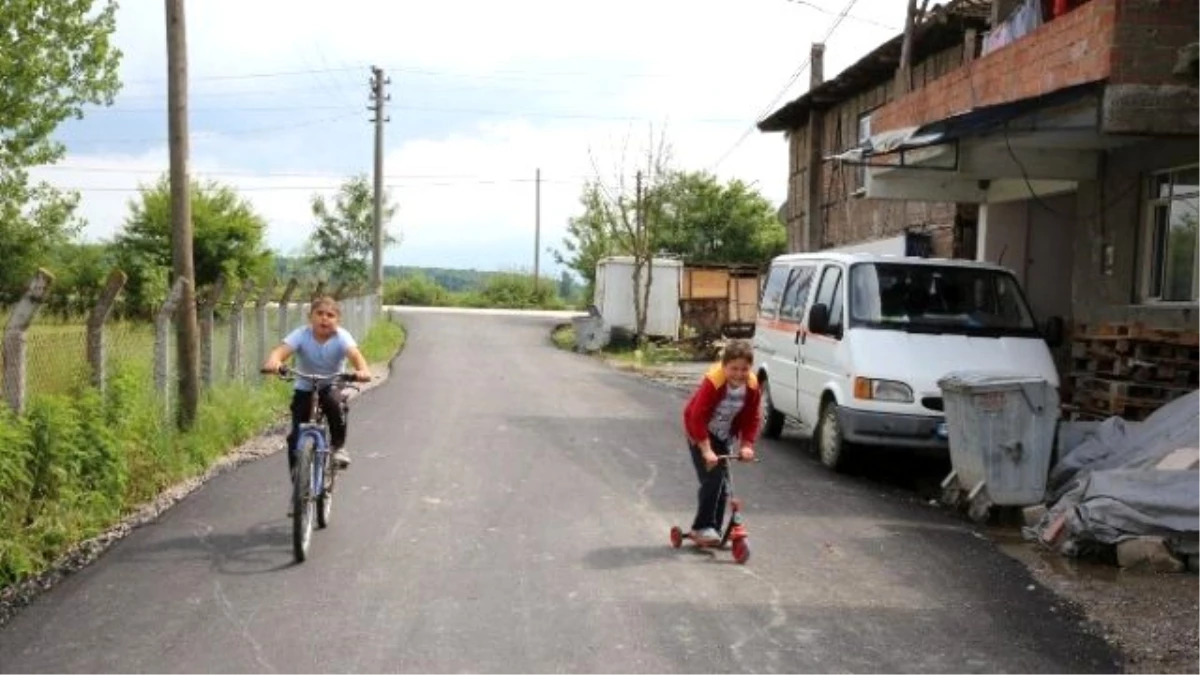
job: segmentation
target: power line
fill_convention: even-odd
[[[535,182],[534,178],[481,179],[445,181],[428,183],[387,183],[383,186],[387,189],[398,189],[440,187],[453,187],[493,185],[527,184]],[[334,184],[322,185],[279,185],[235,186],[237,192],[325,191],[335,191],[341,189],[342,183]],[[105,186],[92,187],[76,186],[55,186],[60,190],[84,193],[140,193],[145,187],[127,187]],[[580,186],[587,183],[587,179],[573,180],[549,180],[544,178],[540,181],[543,186],[548,184],[567,186]]]
[[[755,121],[751,123],[739,138],[711,167],[709,171],[714,171],[726,159],[753,133],[759,120],[772,110],[804,72],[811,64],[811,53],[789,78],[785,84],[775,96],[756,117]],[[822,43],[827,42],[846,17],[858,0],[849,0],[833,22],[821,41]]]
[[[864,24],[871,25],[889,30],[895,32],[901,32],[901,28],[858,15],[851,14],[847,14],[847,18]],[[832,16],[836,16],[837,12],[817,4],[808,0],[785,0],[786,2],[810,8]]]
[[[579,119],[633,122],[653,121],[658,118],[643,116],[632,116],[561,112],[536,111],[516,109],[428,106],[391,104],[391,108],[420,112],[481,115],[512,115],[526,117],[558,119]],[[291,106],[235,106],[211,108],[192,108],[189,112],[215,113],[222,112],[281,112],[305,110],[346,110],[349,106],[314,106],[298,104]],[[736,118],[675,118],[682,123],[725,124],[740,124],[743,120]],[[101,109],[110,113],[155,114],[161,113],[164,109],[158,107],[126,108],[117,108]]]
[[[487,73],[466,73],[444,70],[391,65],[382,67],[392,72],[399,72],[414,75],[426,75],[460,77],[466,79],[526,79],[542,77],[607,77],[629,79],[650,79],[679,77],[677,73],[623,72],[615,71],[550,71],[510,69],[506,70],[494,70]],[[318,68],[192,76],[190,80],[194,82],[250,80],[313,76],[317,74],[359,71],[369,68],[367,64]],[[125,80],[125,84],[155,84],[163,82],[163,78],[141,78]]]
[[[285,131],[334,122],[357,116],[357,111],[329,118],[314,119],[283,125],[267,126],[220,131],[201,132],[193,135],[203,136],[210,134],[216,134],[222,136],[239,136],[265,134],[278,131]],[[105,143],[120,144],[158,143],[168,141],[163,137],[144,137],[140,138],[91,138],[71,139],[68,144],[101,144]]]

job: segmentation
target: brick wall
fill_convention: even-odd
[[[978,107],[1029,98],[1074,85],[1107,79],[1112,70],[1118,6],[1152,4],[1166,3],[1172,0],[1094,0],[1042,26],[1032,34],[976,60],[887,105],[875,114],[875,132],[913,126],[937,120]],[[1194,36],[1196,24],[1194,20],[1189,28]]]
[[[1182,78],[1172,73],[1182,47],[1197,40],[1198,24],[1200,20],[1200,4],[1195,0],[1117,0],[1115,7],[1115,32],[1113,40],[1111,82],[1115,84],[1170,85],[1188,84],[1194,87],[1197,83],[1191,78]]]

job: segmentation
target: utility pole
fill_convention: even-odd
[[[535,244],[534,267],[534,288],[535,296],[538,291],[540,284],[540,183],[540,168],[535,170]]]
[[[390,100],[390,94],[385,94],[385,86],[390,83],[390,78],[385,78],[382,68],[372,66],[371,95],[373,103],[368,109],[374,112],[375,136],[374,154],[373,251],[372,284],[373,292],[378,298],[382,298],[383,284],[383,244],[384,238],[383,227],[382,204],[384,188],[384,124],[391,120],[384,113],[385,101]]]
[[[177,423],[181,429],[191,428],[195,421],[199,402],[199,347],[193,250],[193,228],[190,209],[189,144],[187,107],[188,97],[187,53],[184,0],[166,0],[168,83],[168,116],[173,269],[175,278],[185,280],[176,313],[179,404]]]

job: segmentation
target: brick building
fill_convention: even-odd
[[[878,125],[874,118],[881,108],[896,98],[896,73],[901,57],[903,35],[897,35],[830,80],[823,80],[823,45],[813,44],[810,67],[812,81],[808,92],[763,119],[758,126],[761,131],[786,133],[789,144],[789,191],[785,209],[790,251],[807,251],[877,243],[889,245],[904,235],[941,257],[973,257],[977,206],[948,202],[865,199],[865,169],[827,161],[828,157],[862,145]],[[985,28],[989,0],[959,1],[935,10],[936,16],[913,40],[913,85],[920,88],[961,66],[969,48],[964,47],[964,35]]]
[[[1200,253],[1196,233],[1200,194],[1196,44],[1200,9],[1196,0],[953,0],[929,12],[913,30],[910,68],[899,65],[903,35],[892,39],[830,81],[822,81],[817,67],[810,91],[760,122],[761,131],[786,131],[790,142],[788,222],[790,250],[800,251],[859,244],[905,233],[932,234],[934,255],[967,257],[1003,263],[1022,280],[1038,318],[1061,316],[1069,322],[1137,321],[1165,328],[1196,327],[1200,278]]]

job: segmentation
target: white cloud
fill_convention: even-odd
[[[661,0],[645,3],[623,0],[594,4],[516,0],[507,3],[346,0],[335,11],[329,3],[304,0],[289,2],[209,0],[187,5],[193,91],[256,91],[308,85],[340,103],[365,105],[367,63],[391,67],[397,104],[439,106],[439,100],[414,100],[410,81],[451,86],[483,96],[499,88],[510,90],[494,107],[514,112],[501,121],[455,115],[452,129],[413,135],[414,124],[399,106],[388,129],[387,176],[401,209],[395,224],[406,239],[388,261],[429,260],[436,253],[445,265],[513,266],[528,264],[532,251],[535,168],[542,168],[542,246],[558,245],[567,218],[575,212],[579,187],[592,172],[589,148],[609,167],[624,135],[643,140],[649,122],[621,122],[627,115],[666,124],[677,167],[706,170],[730,148],[808,54],[810,42],[823,36],[833,16],[786,0]],[[270,243],[287,252],[302,243],[310,230],[309,201],[314,188],[334,189],[349,165],[369,170],[368,144],[344,156],[304,157],[304,171],[269,160],[293,161],[317,127],[274,136],[214,137],[193,142],[193,170],[240,187],[271,223]],[[123,218],[131,193],[99,190],[132,189],[167,167],[164,148],[128,156],[91,152],[85,144],[72,149],[66,164],[40,173],[60,185],[85,188],[83,207],[91,238],[110,236]],[[162,3],[141,0],[122,4],[117,42],[126,53],[124,101],[162,94],[165,69]],[[786,146],[781,136],[753,131],[719,167],[719,175],[752,181],[777,204],[786,196]],[[828,45],[825,72],[831,76],[892,35],[885,29],[849,18]],[[899,26],[905,5],[899,0],[861,0],[851,14]],[[290,79],[211,80],[213,76],[327,69]],[[809,78],[806,72],[780,103],[802,92]],[[814,0],[832,13],[842,8],[836,0]],[[238,99],[230,95],[207,106]],[[558,92],[543,102],[544,90]]]

